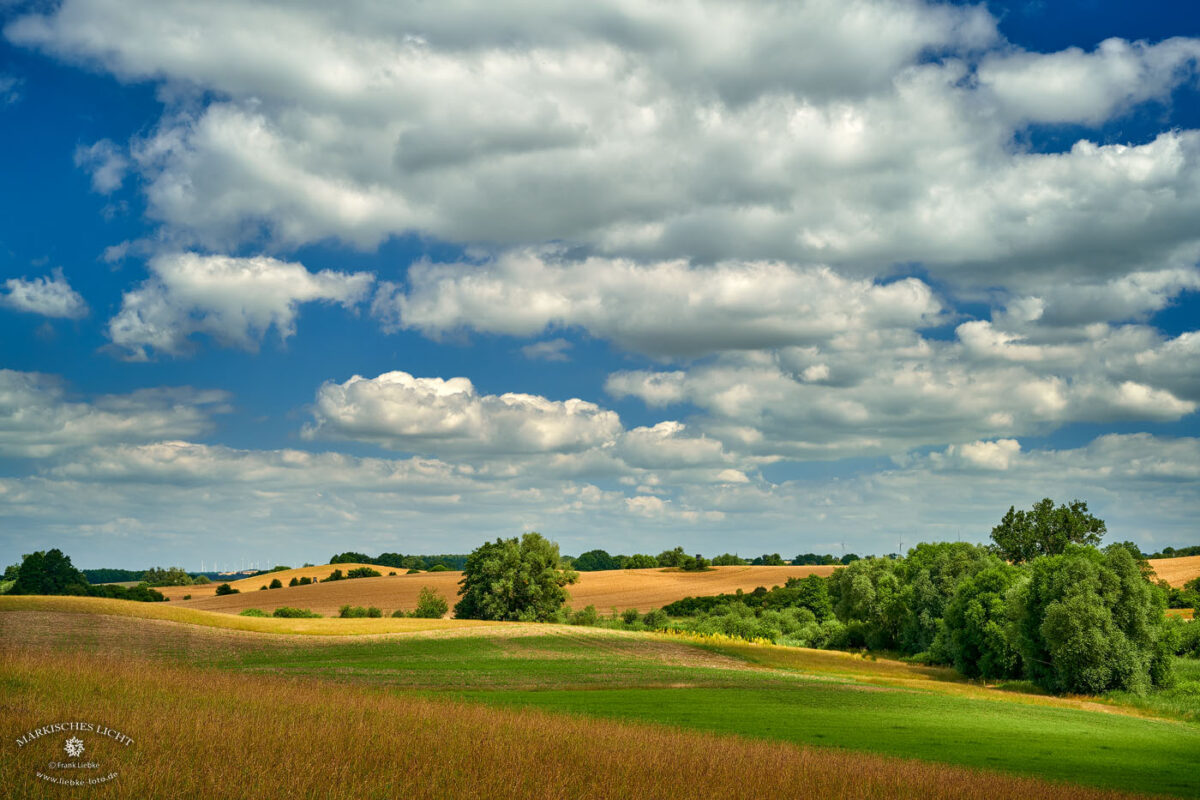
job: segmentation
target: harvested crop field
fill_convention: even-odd
[[[1181,587],[1185,583],[1200,576],[1200,556],[1185,557],[1165,559],[1154,559],[1149,561],[1159,579],[1165,580],[1173,587]]]
[[[732,566],[696,573],[658,569],[581,572],[580,582],[570,587],[570,605],[577,609],[593,604],[602,614],[615,606],[620,610],[631,608],[647,611],[689,596],[707,595],[781,585],[790,577],[814,574],[826,576],[835,568],[827,566],[764,567]],[[446,571],[348,580],[261,591],[262,579],[252,579],[252,588],[236,595],[210,596],[181,602],[181,606],[235,614],[246,608],[258,608],[269,613],[279,605],[306,608],[325,615],[334,615],[342,605],[377,606],[387,614],[397,609],[410,610],[415,607],[420,589],[427,586],[436,590],[452,604],[456,601],[461,573]]]
[[[217,580],[209,584],[189,586],[176,586],[162,587],[157,590],[173,601],[189,594],[196,598],[214,596],[218,585],[226,583],[241,592],[256,591],[263,585],[268,585],[274,579],[279,579],[285,586],[293,579],[307,578],[322,580],[326,578],[335,570],[340,570],[344,573],[358,567],[368,567],[387,575],[389,568],[366,564],[349,563],[345,564],[331,564],[285,570],[234,580]]]

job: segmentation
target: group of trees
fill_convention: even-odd
[[[892,651],[933,663],[951,664],[964,675],[989,679],[1026,678],[1052,692],[1098,693],[1118,688],[1136,692],[1171,682],[1171,655],[1193,645],[1180,641],[1181,625],[1165,621],[1166,592],[1148,578],[1152,574],[1137,550],[1124,542],[1097,549],[1105,525],[1077,501],[1060,507],[1045,499],[1026,512],[1009,511],[992,532],[992,548],[963,543],[919,544],[903,558],[860,558],[826,579],[812,577],[742,595],[692,598],[665,607],[668,613],[693,616],[682,628],[752,638],[764,637],[790,644]]]
[[[13,583],[7,593],[17,595],[71,595],[101,597],[149,602],[166,600],[162,594],[144,585],[129,587],[114,585],[97,586],[89,583],[83,573],[74,567],[69,558],[58,549],[39,551],[23,556],[23,560],[14,573]]]
[[[419,555],[404,555],[399,553],[385,552],[376,557],[372,557],[360,552],[349,551],[331,556],[329,564],[347,564],[351,563],[368,564],[398,569],[425,571],[462,570],[469,556],[463,554]]]

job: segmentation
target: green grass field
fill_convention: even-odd
[[[316,682],[329,686],[357,684],[411,699],[464,701],[499,709],[525,709],[642,723],[1000,771],[1087,786],[1190,797],[1200,796],[1200,771],[1194,769],[1200,734],[1194,713],[1200,702],[1200,662],[1180,660],[1182,688],[1150,698],[1112,698],[1105,705],[1088,698],[1061,698],[986,687],[964,681],[950,671],[835,653],[735,643],[698,643],[683,638],[556,626],[501,626],[434,630],[376,637],[316,635],[276,635],[109,614],[98,604],[90,614],[48,603],[40,613],[28,602],[0,615],[0,642],[45,653],[49,660],[66,651],[98,652],[203,668],[213,674]]]

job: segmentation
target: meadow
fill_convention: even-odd
[[[0,598],[0,626],[6,686],[14,691],[6,716],[95,697],[73,686],[123,684],[99,711],[151,740],[167,715],[185,729],[222,730],[221,742],[186,742],[232,765],[264,792],[312,796],[383,796],[356,772],[382,769],[371,746],[349,744],[346,717],[364,726],[363,741],[384,743],[400,735],[405,745],[387,745],[391,791],[418,796],[484,796],[511,779],[526,797],[765,796],[1092,797],[1092,789],[1200,796],[1193,755],[1200,750],[1200,725],[1186,720],[1187,702],[1175,708],[1038,695],[1013,686],[990,687],[965,681],[949,670],[832,652],[564,626],[462,623],[384,633],[362,623],[454,623],[450,620],[265,620],[204,613],[167,604],[135,604],[126,616],[113,616],[111,602],[87,598]],[[320,786],[337,794],[317,794],[317,774],[259,776],[256,751],[299,760],[319,747],[316,737],[329,737],[337,770]],[[323,623],[357,635],[304,635],[294,630],[252,630],[133,615],[143,609],[257,623]],[[171,755],[147,748],[121,789],[159,796],[134,773],[164,769]],[[533,749],[545,762],[530,775],[510,771],[503,754]],[[193,792],[213,789],[195,767],[185,760],[173,767]],[[654,776],[665,766],[689,777],[673,791]],[[221,751],[256,736],[265,737],[253,752]],[[217,691],[222,699],[209,711],[202,708],[204,691]],[[697,796],[691,774],[712,782]],[[467,770],[461,779],[448,764]],[[10,730],[24,723],[6,718]]]

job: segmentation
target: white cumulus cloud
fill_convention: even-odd
[[[71,287],[60,268],[56,268],[49,277],[42,277],[30,279],[20,278],[10,278],[5,281],[4,292],[0,294],[0,305],[15,310],[56,318],[80,319],[88,314],[88,307],[82,296]]]

